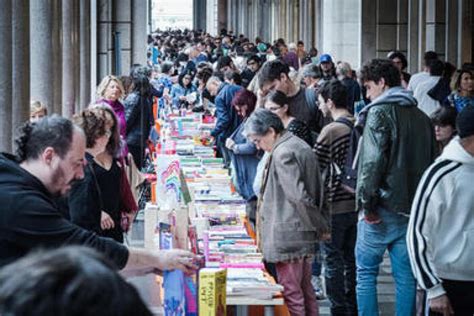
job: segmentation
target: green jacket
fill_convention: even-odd
[[[400,87],[394,87],[386,91],[361,112],[362,118],[366,113],[366,120],[360,144],[359,153],[356,197],[357,209],[366,213],[375,213],[379,207],[399,213],[409,214],[418,183],[427,167],[434,161],[437,152],[434,134],[434,129],[428,116],[417,107],[417,103],[410,92]]]

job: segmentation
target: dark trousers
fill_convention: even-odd
[[[225,144],[219,144],[218,147],[220,151],[224,162],[224,166],[227,168],[229,168],[231,162],[231,158],[229,152],[229,151],[225,146]]]
[[[325,274],[327,296],[331,304],[331,315],[357,315],[357,307],[355,287],[356,283],[356,271],[354,250],[355,248],[357,229],[357,212],[350,212],[352,213],[336,214],[331,216],[331,241],[323,242],[322,244],[326,267]]]
[[[459,316],[470,316],[474,315],[474,281],[464,281],[442,280],[444,288],[450,301],[452,307],[454,311],[454,315]],[[430,311],[430,315],[441,315],[441,314]]]
[[[128,144],[128,149],[132,156],[135,164],[140,172],[143,167],[146,146],[136,146]]]

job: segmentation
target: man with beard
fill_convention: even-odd
[[[84,178],[85,137],[83,131],[67,119],[55,115],[51,117],[46,117],[35,123],[26,123],[20,130],[21,135],[16,139],[17,155],[0,154],[0,228],[0,267],[16,260],[36,248],[56,248],[67,245],[85,245],[105,254],[117,269],[121,269],[124,273],[138,275],[158,271],[177,269],[190,271],[194,268],[192,254],[183,250],[161,251],[147,251],[139,249],[128,248],[110,239],[100,237],[94,233],[78,227],[63,217],[55,202],[55,198],[66,194],[73,182]]]

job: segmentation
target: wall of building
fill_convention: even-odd
[[[2,68],[0,72],[0,151],[10,152],[14,149],[13,142],[17,127],[29,117],[29,107],[31,99],[40,101],[48,107],[49,114],[54,113],[69,117],[88,105],[95,97],[95,90],[98,83],[104,75],[115,74],[120,75],[129,73],[130,66],[135,63],[145,64],[146,60],[147,38],[147,13],[148,1],[138,0],[2,0],[2,10],[0,10],[0,46],[2,50],[0,61]],[[120,32],[120,49],[116,50],[114,44],[115,35]],[[120,70],[115,65],[116,56],[120,61]]]

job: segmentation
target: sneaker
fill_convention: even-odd
[[[315,276],[313,275],[311,279],[311,283],[314,289],[316,296],[318,300],[322,300],[325,299],[324,289],[322,279],[321,277]]]

